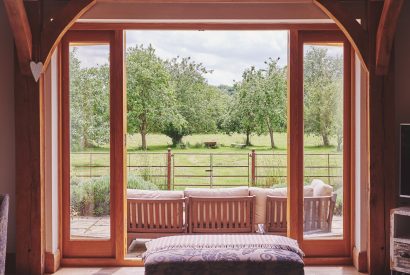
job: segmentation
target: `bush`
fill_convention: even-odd
[[[153,183],[138,176],[133,174],[129,174],[128,177],[128,181],[127,188],[132,189],[151,190],[158,190],[158,187]]]
[[[109,215],[110,211],[110,193],[109,176],[100,176],[102,177],[88,179],[72,178],[71,183],[70,195],[71,199],[71,212],[73,215],[84,216],[100,216]],[[133,189],[156,190],[159,188],[154,184],[145,180],[138,176],[129,174],[127,188]]]

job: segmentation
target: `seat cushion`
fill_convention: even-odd
[[[192,196],[201,197],[226,197],[245,196],[249,196],[249,192],[248,187],[243,186],[245,187],[224,188],[188,188],[185,189],[184,193],[186,197]]]
[[[142,199],[175,199],[184,198],[184,192],[182,191],[178,191],[158,190],[147,190],[131,189],[127,189],[127,198]]]

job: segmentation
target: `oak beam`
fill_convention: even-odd
[[[376,73],[380,75],[384,75],[388,72],[392,49],[395,34],[397,26],[398,19],[404,2],[403,0],[385,0],[380,20],[377,31],[376,42]]]
[[[17,52],[18,61],[20,68],[21,72],[25,75],[30,75],[30,68],[29,64],[32,59],[32,36],[27,16],[24,5],[23,0],[3,0],[8,18],[10,26],[12,30]]]
[[[79,18],[95,4],[97,0],[77,0],[75,1],[69,1],[67,5],[54,17],[49,19],[45,25],[41,35],[41,60],[44,65],[44,69],[46,69],[50,61],[52,53],[59,43],[64,35],[76,21]],[[8,0],[13,1],[15,0]]]
[[[359,22],[346,10],[345,6],[337,1],[333,0],[314,0],[314,3],[336,23],[348,39],[358,56],[361,61],[366,67],[368,70],[368,62],[369,54],[367,49],[368,45],[368,36],[367,32],[363,29]]]

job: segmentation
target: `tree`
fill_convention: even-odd
[[[304,120],[306,133],[321,136],[324,146],[330,146],[330,137],[338,133],[341,134],[340,128],[343,108],[343,61],[341,56],[334,57],[329,55],[327,48],[311,46],[306,54],[304,64],[304,95],[305,113]]]
[[[250,68],[245,70],[242,77],[242,81],[234,84],[235,93],[234,94],[234,98],[229,107],[229,111],[224,124],[225,131],[229,134],[234,132],[238,133],[242,133],[246,135],[245,145],[251,146],[250,135],[256,132],[258,126],[257,123],[255,97],[258,79],[260,78],[260,73],[253,67]]]
[[[268,132],[270,135],[271,147],[274,148],[275,144],[273,135],[275,131],[286,131],[287,116],[286,99],[286,68],[280,68],[277,60],[270,59],[265,62],[267,69],[256,70],[253,66],[243,73],[242,81],[234,85],[236,92],[224,124],[227,133],[237,132],[246,134],[246,139],[245,143],[247,146],[251,145],[250,136],[253,133],[260,135]]]
[[[71,146],[72,150],[77,150],[96,146],[100,146],[109,142],[110,135],[109,92],[109,65],[106,64],[88,68],[81,68],[81,63],[76,54],[76,49],[70,52],[70,112]]]
[[[176,102],[176,109],[179,119],[167,121],[162,131],[162,133],[170,137],[174,146],[182,142],[182,137],[197,133],[207,133],[216,132],[218,128],[218,124],[225,108],[226,96],[218,89],[209,85],[203,75],[210,73],[202,64],[191,60],[190,57],[182,58],[177,57],[172,59],[167,62],[167,68],[171,76],[172,86],[175,92]]]
[[[270,59],[264,63],[268,66],[267,70],[262,70],[261,77],[259,81],[256,95],[256,109],[257,119],[259,127],[258,132],[261,134],[268,132],[270,136],[271,148],[275,148],[274,132],[285,132],[287,128],[287,72],[286,67],[284,68],[279,67],[278,63],[279,59]]]
[[[150,45],[146,48],[142,46],[131,47],[127,51],[127,86],[128,108],[128,133],[132,134],[136,133],[140,133],[142,142],[142,149],[146,151],[147,147],[146,136],[148,132],[158,132],[162,130],[164,126],[171,122],[178,125],[184,123],[180,123],[180,118],[175,112],[175,98],[170,80],[170,75],[164,63],[160,58],[156,56],[154,48]]]

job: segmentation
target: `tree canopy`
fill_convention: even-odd
[[[147,149],[146,134],[151,133],[163,133],[172,139],[173,146],[181,143],[184,136],[195,134],[223,132],[228,133],[240,133],[246,135],[246,145],[251,145],[250,138],[252,134],[270,134],[271,148],[275,147],[274,132],[285,132],[287,128],[287,67],[279,66],[278,59],[268,58],[263,68],[250,67],[243,72],[241,81],[237,82],[232,86],[223,85],[213,86],[207,82],[206,75],[212,73],[202,64],[196,62],[189,57],[178,57],[167,60],[158,57],[153,47],[140,45],[128,48],[126,53],[128,128],[128,134],[141,134],[142,149]],[[343,56],[330,55],[325,47],[312,46],[307,49],[304,59],[304,121],[306,133],[321,137],[325,146],[330,146],[330,137],[335,137],[340,151],[343,139]],[[109,142],[110,131],[109,106],[109,84],[110,72],[108,63],[88,68],[82,67],[75,49],[70,52],[70,92],[71,142],[72,150],[104,145]]]
[[[327,48],[315,46],[311,46],[307,50],[304,61],[304,116],[305,132],[322,137],[324,147],[330,145],[330,136],[339,135],[338,141],[339,147],[341,143],[343,99],[343,60],[341,56],[333,56],[328,54]]]

